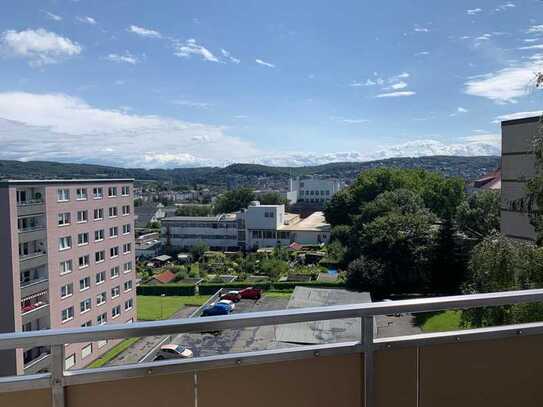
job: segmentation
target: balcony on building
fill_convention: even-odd
[[[49,295],[47,289],[28,296],[21,299],[21,311],[23,330],[30,331],[44,329],[43,327],[49,325]]]
[[[44,291],[48,290],[48,277],[47,266],[48,265],[44,264],[37,267],[25,269],[20,270],[20,276],[21,298],[25,298]]]
[[[44,212],[45,208],[44,204],[45,190],[43,187],[23,187],[17,188],[16,195],[18,212],[18,216],[25,216]]]
[[[26,261],[38,257],[44,256],[47,254],[46,243],[46,238],[40,238],[27,241],[21,241],[22,239],[19,240],[19,257],[20,261]]]

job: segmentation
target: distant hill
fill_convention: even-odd
[[[447,176],[460,176],[467,180],[475,179],[497,167],[499,163],[499,157],[493,156],[466,157],[450,156],[431,156],[415,158],[395,158],[364,162],[345,162],[303,167],[277,167],[253,164],[233,164],[224,168],[214,167],[155,169],[148,170],[139,168],[129,169],[97,165],[34,161],[28,162],[0,160],[0,179],[98,178],[114,177],[125,178],[134,178],[139,181],[156,181],[176,185],[195,185],[224,186],[228,180],[234,180],[240,185],[261,186],[267,180],[282,184],[292,176],[310,176],[331,177],[350,180],[356,177],[360,172],[371,168],[384,167],[409,168],[419,168],[439,172]]]

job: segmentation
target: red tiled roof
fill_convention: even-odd
[[[294,242],[288,246],[289,249],[294,250],[301,250],[303,247],[300,243]]]
[[[161,273],[153,276],[154,279],[163,284],[166,284],[173,281],[175,278],[175,274],[168,270]]]

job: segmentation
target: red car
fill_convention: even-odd
[[[229,291],[228,293],[224,294],[223,293],[220,297],[221,300],[229,300],[235,303],[239,302],[242,298],[242,297],[238,291]]]
[[[262,289],[258,288],[249,287],[239,291],[239,293],[242,299],[252,299],[257,300],[261,298],[262,294]]]

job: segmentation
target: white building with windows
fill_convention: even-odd
[[[290,179],[290,190],[287,195],[290,204],[301,203],[307,203],[324,204],[330,200],[342,187],[342,183],[340,181],[332,179],[306,178],[299,178],[295,179]]]

